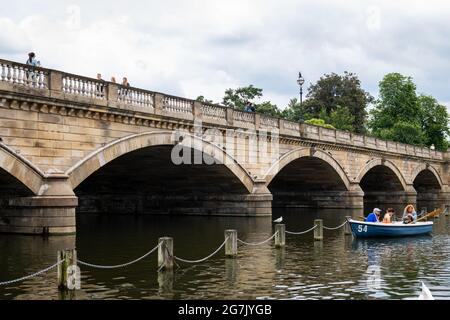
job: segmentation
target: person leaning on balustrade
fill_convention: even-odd
[[[34,52],[30,52],[28,55],[28,58],[26,62],[26,65],[33,67],[40,67],[41,65],[40,61],[37,60]],[[30,84],[31,85],[37,85],[38,79],[36,72],[27,70],[26,73],[26,79]]]
[[[30,52],[28,55],[28,60],[27,58],[26,64],[32,66],[36,67],[40,67],[40,61],[37,60],[34,52]]]

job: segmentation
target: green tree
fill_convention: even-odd
[[[446,108],[438,103],[436,99],[430,96],[424,95],[417,96],[416,87],[411,77],[404,76],[398,73],[390,73],[385,76],[379,84],[379,98],[374,109],[370,113],[369,127],[374,135],[383,138],[410,144],[431,146],[433,143],[437,150],[446,151],[449,145],[446,137],[449,133],[448,122],[448,114]]]
[[[369,125],[375,134],[379,130],[392,127],[399,121],[404,121],[415,124],[420,124],[420,109],[416,92],[416,87],[411,77],[404,76],[398,73],[389,73],[379,82],[379,99],[375,107],[372,112],[373,117]]]
[[[240,87],[236,89],[228,89],[225,91],[225,95],[223,99],[223,104],[228,107],[235,108],[241,110],[243,110],[247,101],[250,101],[256,98],[262,97],[262,89],[254,87],[253,85],[250,85],[246,87]]]
[[[325,122],[330,124],[337,129],[349,131],[354,131],[353,122],[354,124],[354,117],[347,108],[338,105],[335,110],[331,111],[331,113],[327,114],[326,110],[322,109],[320,113],[320,118],[325,120]]]
[[[197,101],[206,103],[213,104],[213,101],[205,98],[203,95],[201,95],[197,97],[196,100]]]
[[[344,125],[352,131],[361,133],[366,131],[365,125],[367,116],[366,107],[375,100],[370,94],[361,88],[361,84],[359,79],[354,73],[344,72],[343,76],[335,73],[326,74],[318,80],[316,84],[311,84],[308,90],[306,103],[302,111],[307,115],[309,114],[315,117],[319,116],[321,112],[325,112],[329,116],[335,111],[340,108],[347,108],[349,114],[353,115],[353,119],[346,117],[350,121],[351,128],[346,125]],[[343,110],[338,111],[342,120]]]
[[[255,106],[256,112],[268,115],[275,117],[279,117],[281,116],[281,112],[276,105],[275,105],[268,101],[266,101],[264,102],[259,104],[255,104]]]
[[[383,139],[396,141],[408,144],[417,145],[424,145],[425,141],[425,136],[421,128],[418,124],[415,124],[403,121],[396,122],[391,128],[384,128],[380,130],[377,136]]]
[[[314,125],[324,127],[324,128],[335,129],[335,127],[333,125],[326,123],[325,122],[323,119],[313,118],[312,119],[306,120],[305,123]]]
[[[294,121],[302,121],[314,118],[319,116],[313,110],[313,105],[312,100],[308,100],[304,101],[301,105],[297,98],[292,98],[289,102],[286,108],[281,112],[281,116],[287,120]]]
[[[420,110],[421,120],[421,127],[425,135],[424,139],[427,146],[434,145],[437,150],[445,151],[449,148],[449,143],[447,137],[449,133],[447,108],[444,106],[439,104],[435,98],[431,96],[419,95],[418,100]]]
[[[250,85],[246,87],[240,87],[236,89],[228,89],[225,91],[225,95],[223,99],[224,106],[235,108],[239,110],[244,110],[246,102],[261,98],[263,95],[263,89],[254,87],[253,85]],[[259,104],[253,102],[256,111],[260,113],[265,114],[272,116],[281,116],[281,112],[276,105],[273,104],[269,101],[265,101]]]

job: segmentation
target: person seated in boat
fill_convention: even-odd
[[[390,223],[392,222],[392,218],[395,213],[395,210],[392,208],[388,208],[385,214],[382,222],[385,223]]]
[[[417,213],[413,205],[412,204],[408,204],[405,208],[403,213],[403,217],[402,218],[404,223],[412,223],[417,220]]]
[[[379,222],[380,214],[381,214],[381,210],[378,208],[374,208],[372,213],[369,214],[366,219],[366,222]]]

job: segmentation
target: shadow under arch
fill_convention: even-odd
[[[156,132],[148,132],[130,135],[114,141],[91,153],[67,170],[66,173],[69,177],[69,181],[73,189],[74,189],[92,174],[110,162],[122,156],[137,150],[155,146],[175,146],[178,142],[173,131],[158,131]],[[189,134],[182,134],[186,137],[189,137],[194,142],[194,146],[198,145],[203,146],[202,150],[198,150],[215,159],[222,159],[221,163],[244,185],[249,194],[253,191],[254,181],[250,175],[238,162],[222,149],[211,143]]]
[[[297,148],[285,154],[267,170],[264,179],[270,191],[273,195],[273,207],[283,212],[296,214],[300,212],[308,213],[312,209],[355,209],[362,208],[362,191],[352,185],[345,171],[338,161],[330,154],[323,150],[307,147],[305,148]]]
[[[350,190],[350,181],[344,170],[337,160],[334,159],[331,155],[326,152],[322,150],[306,147],[292,150],[285,154],[275,163],[269,168],[263,178],[268,186],[276,176],[279,173],[287,166],[292,163],[292,162],[305,157],[317,158],[323,161],[333,168],[337,175],[341,178],[342,182],[345,186],[346,190]]]
[[[384,159],[372,159],[362,168],[355,180],[360,186],[364,193],[364,206],[366,214],[376,207],[380,208],[383,212],[389,208],[393,208],[397,212],[396,217],[400,217],[406,204],[416,204],[416,192],[406,180],[398,167],[391,161]]]
[[[428,171],[434,176],[435,180],[439,185],[439,188],[442,189],[443,185],[443,183],[440,175],[436,169],[431,165],[430,164],[422,163],[424,164],[419,164],[414,170],[411,176],[411,180],[410,183],[414,185],[414,182],[420,174],[424,171]]]
[[[367,163],[362,169],[359,173],[355,180],[355,182],[360,183],[367,173],[376,167],[384,167],[389,168],[391,172],[395,174],[396,177],[400,183],[404,192],[408,190],[408,188],[406,180],[401,172],[396,165],[392,162],[388,160],[382,159],[373,159]]]
[[[415,168],[411,177],[411,183],[416,191],[417,193],[417,203],[418,211],[430,211],[435,208],[440,207],[446,204],[446,200],[442,198],[443,185],[442,180],[439,174],[435,168],[429,164],[424,163],[419,165]]]

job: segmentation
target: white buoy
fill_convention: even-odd
[[[283,217],[282,216],[277,219],[272,222],[276,223],[281,223],[283,221]]]
[[[419,300],[435,300],[431,293],[431,292],[426,285],[422,281],[422,291],[419,296],[418,299]]]

